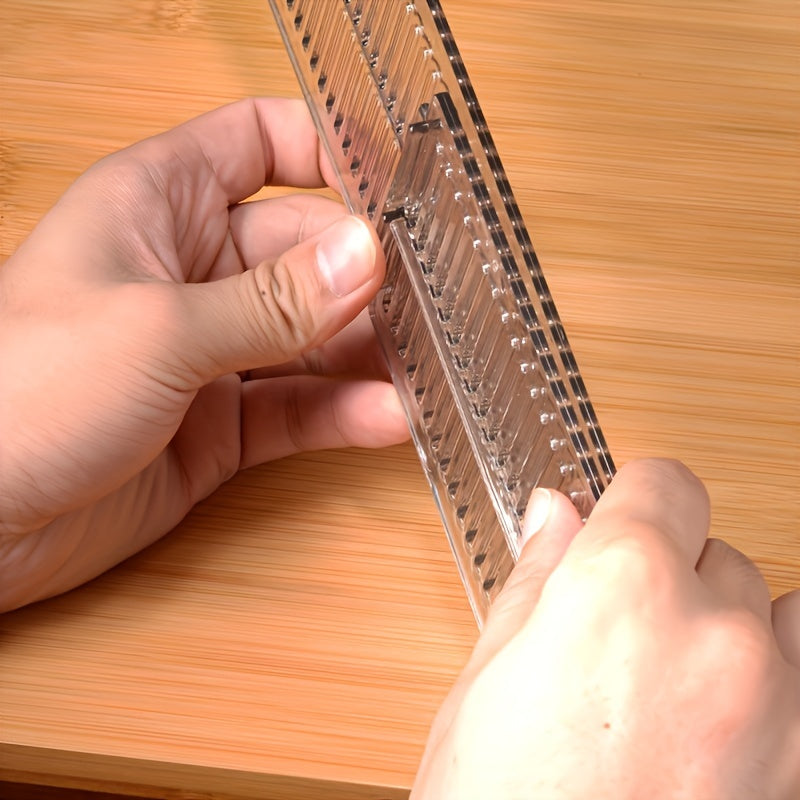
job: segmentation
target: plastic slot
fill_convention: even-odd
[[[480,624],[518,556],[521,515],[531,490],[541,484],[567,492],[585,516],[613,474],[613,464],[562,325],[439,0],[389,3],[382,0],[270,0],[279,28],[349,207],[374,219],[386,252],[387,278],[371,307],[374,325],[407,414],[416,447],[441,515],[470,602]]]

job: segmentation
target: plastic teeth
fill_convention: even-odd
[[[377,0],[269,0],[349,208],[369,216],[379,230],[387,258],[387,280],[370,307],[374,324],[411,425],[415,443],[438,506],[472,607],[480,624],[518,557],[521,516],[531,490],[540,484],[566,492],[586,516],[613,474],[613,464],[545,280],[451,32],[438,1],[416,2]]]

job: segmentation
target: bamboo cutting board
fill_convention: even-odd
[[[655,454],[682,458],[707,482],[714,505],[714,531],[757,560],[775,595],[800,585],[800,319],[800,140],[800,13],[794,0],[635,2],[535,2],[452,0],[445,6],[617,462]],[[469,652],[477,633],[429,493],[410,446],[379,452],[353,451],[309,454],[248,471],[224,486],[166,539],[78,591],[0,618],[0,779],[168,798],[397,798],[406,796],[434,712]],[[75,176],[103,154],[243,95],[299,93],[264,0],[5,0],[0,13],[0,254],[6,257]]]

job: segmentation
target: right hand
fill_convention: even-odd
[[[468,665],[435,720],[411,798],[415,800],[518,800],[525,797],[540,800],[796,800],[800,795],[800,591],[773,602],[760,572],[744,555],[717,539],[707,539],[710,506],[703,486],[687,469],[671,461],[643,461],[623,467],[584,526],[567,499],[557,493],[539,493],[528,515],[529,540],[519,562],[495,604]]]

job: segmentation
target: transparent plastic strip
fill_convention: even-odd
[[[281,34],[350,209],[370,217],[378,229],[387,257],[387,279],[371,305],[372,319],[408,417],[415,445],[435,498],[474,614],[481,625],[519,555],[521,518],[531,490],[541,485],[567,493],[585,517],[612,477],[615,469],[574,357],[480,107],[440,4],[435,0],[270,0]]]

